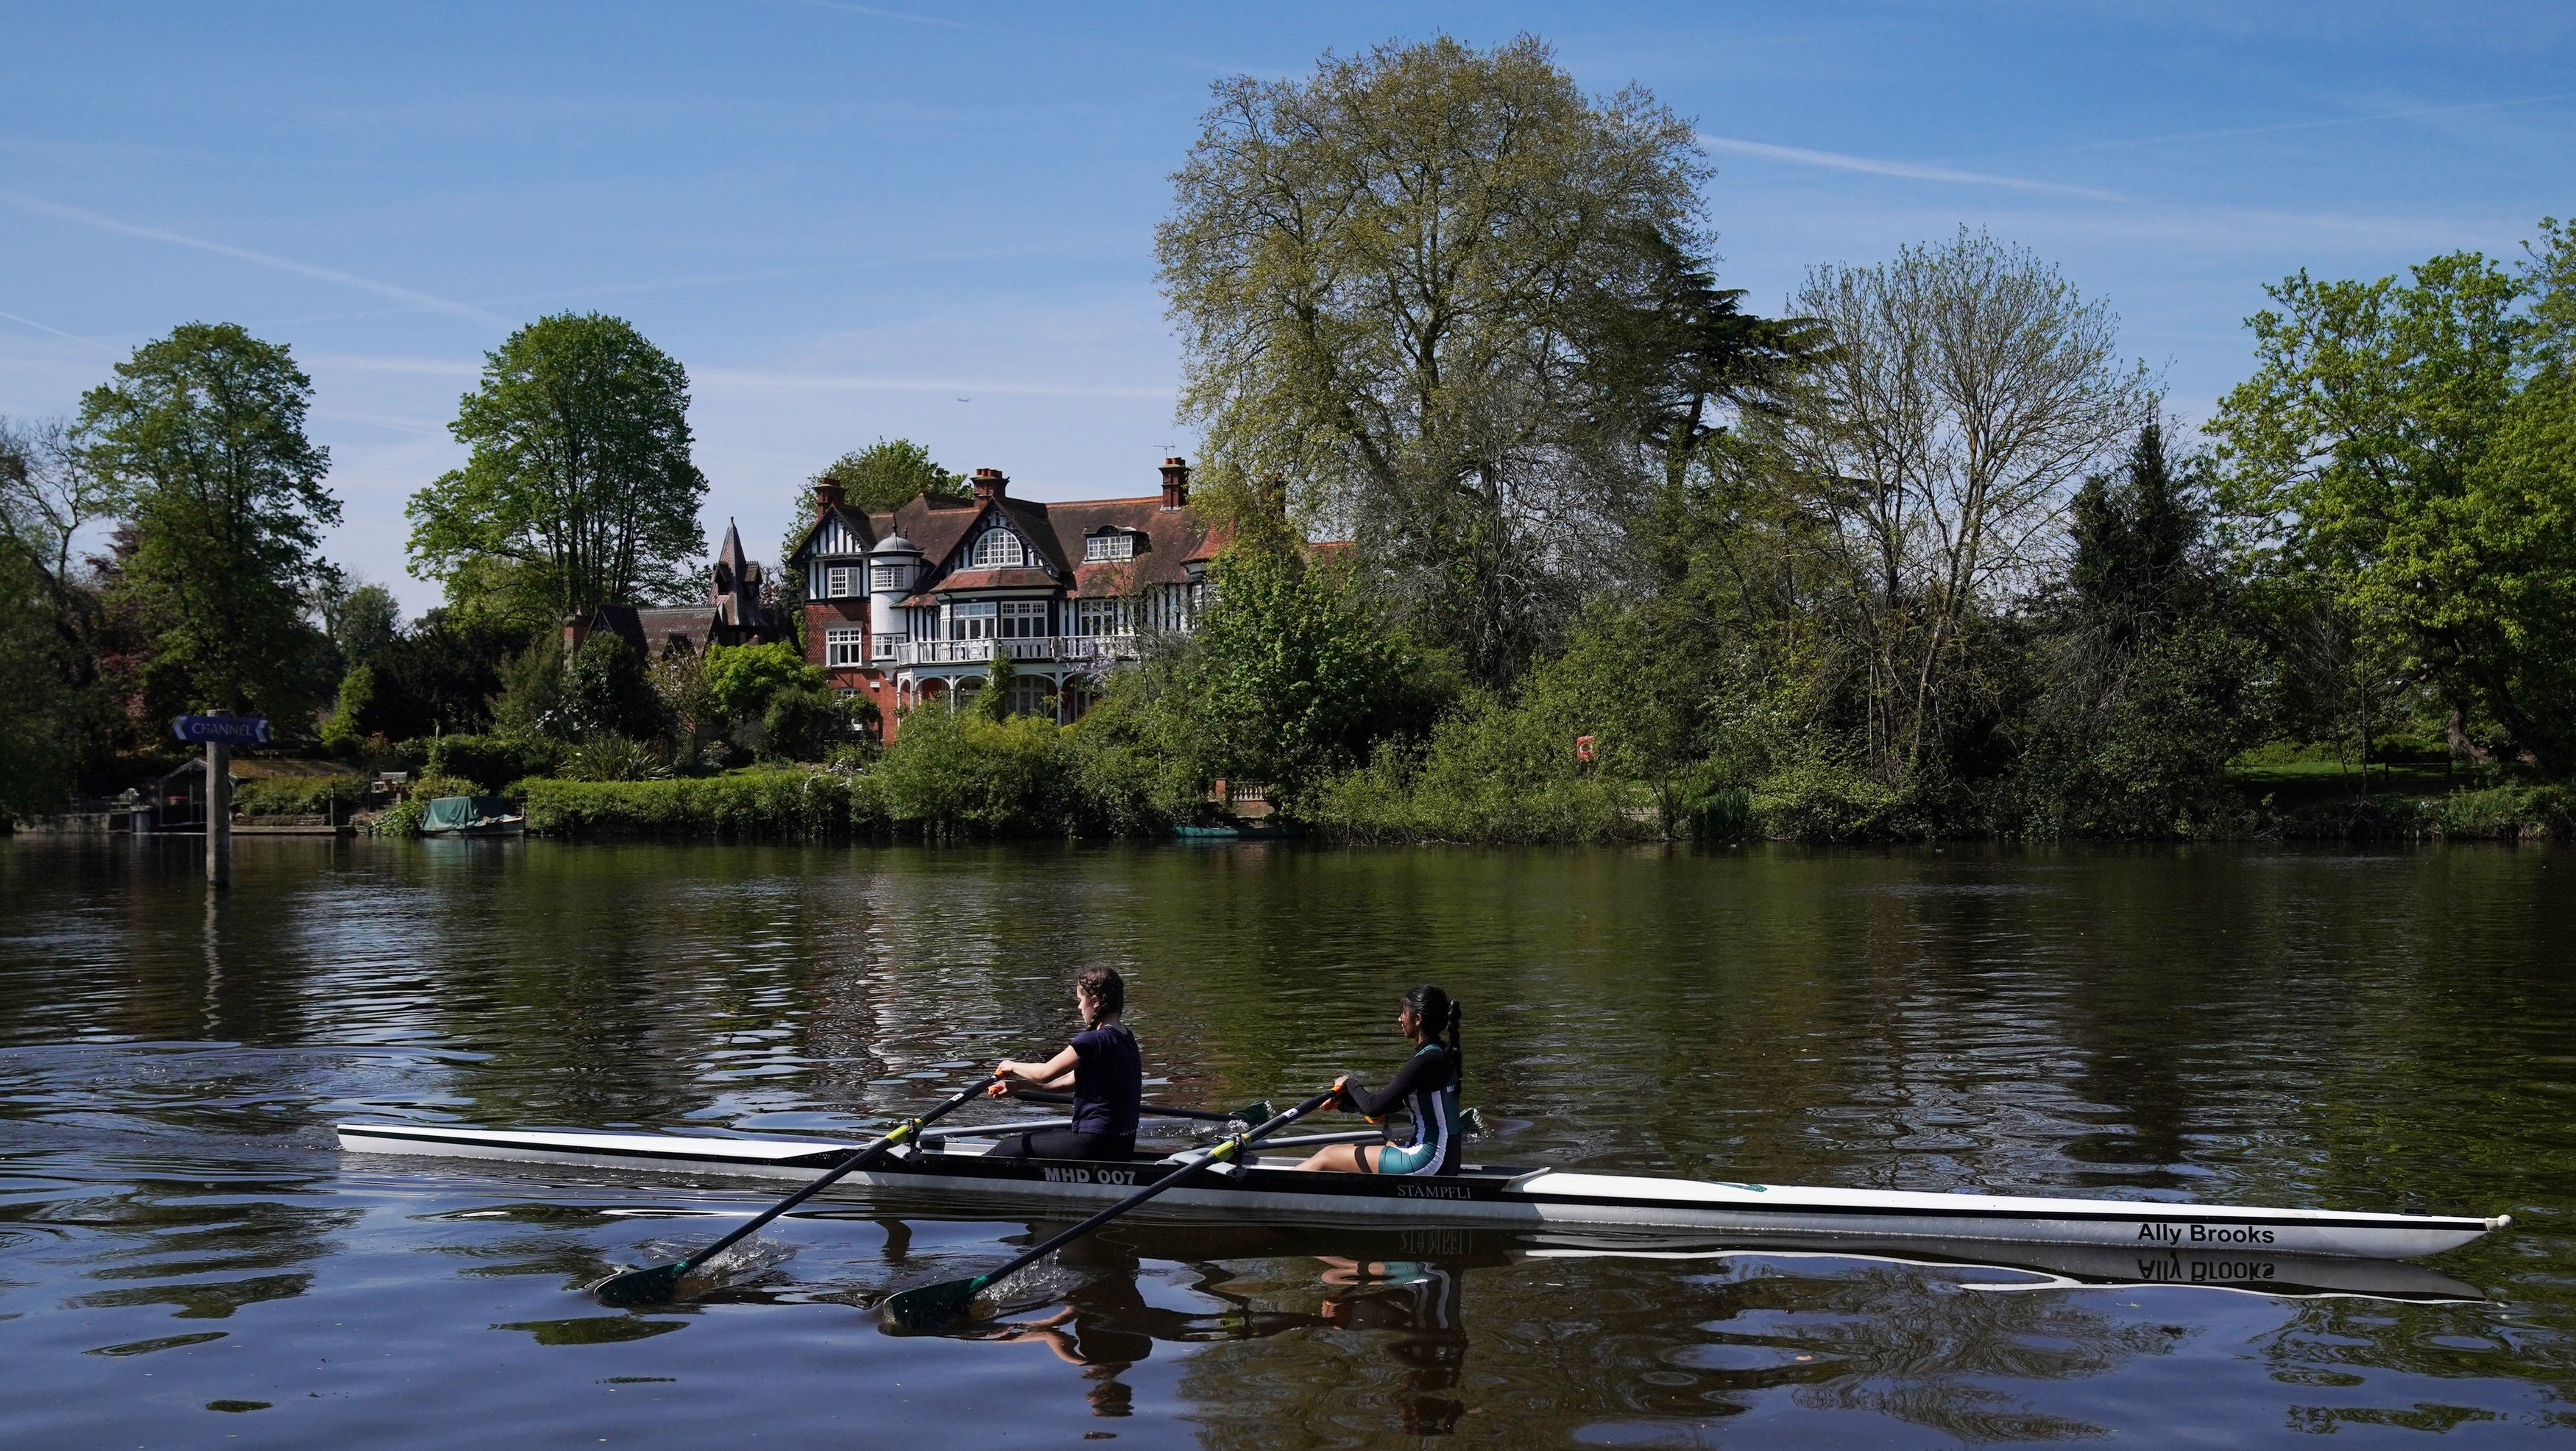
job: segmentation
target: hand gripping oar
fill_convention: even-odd
[[[691,1269],[706,1264],[724,1250],[853,1171],[881,1158],[886,1152],[917,1137],[925,1126],[989,1090],[989,1081],[978,1081],[917,1117],[907,1119],[888,1134],[858,1150],[812,1182],[693,1255],[677,1262],[616,1273],[592,1285],[589,1290],[602,1302],[613,1307],[662,1302],[673,1298],[681,1278]]]
[[[900,1291],[880,1304],[881,1313],[897,1328],[912,1331],[937,1330],[960,1319],[981,1292],[1116,1218],[1187,1181],[1199,1172],[1239,1158],[1249,1147],[1335,1100],[1338,1089],[1319,1094],[1251,1129],[1224,1138],[1129,1197],[1015,1257],[993,1271],[970,1278],[947,1281]]]

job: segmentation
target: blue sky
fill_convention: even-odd
[[[2122,314],[2127,347],[2167,374],[2173,407],[2196,418],[2247,366],[2240,321],[2285,272],[2376,276],[2455,247],[2514,255],[2539,216],[2576,214],[2576,5],[2330,4],[1207,6],[863,5],[814,0],[576,6],[41,6],[10,0],[0,24],[0,415],[64,414],[135,345],[186,319],[232,320],[292,347],[318,385],[313,422],[347,511],[331,556],[424,609],[436,590],[402,574],[405,496],[462,457],[444,431],[484,352],[521,321],[565,308],[619,313],[689,367],[711,542],[736,515],[756,555],[772,555],[801,480],[844,448],[910,435],[955,469],[997,466],[1039,498],[1151,492],[1160,457],[1191,442],[1171,417],[1177,353],[1152,276],[1151,236],[1215,78],[1305,73],[1322,51],[1445,31],[1478,45],[1535,32],[1588,90],[1641,84],[1699,125],[1719,172],[1707,195],[1727,280],[1773,311],[1811,263],[1872,261],[1967,223],[2034,247]]]

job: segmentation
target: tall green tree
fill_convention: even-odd
[[[922,494],[959,501],[972,497],[966,476],[949,470],[933,460],[925,447],[906,438],[881,439],[867,448],[846,453],[814,476],[813,483],[832,478],[844,488],[849,506],[868,512],[888,512]],[[810,499],[799,500],[799,513],[810,510]]]
[[[1373,582],[1480,681],[1507,681],[1559,626],[1588,573],[1584,556],[1633,509],[1637,481],[1600,442],[1601,420],[1634,410],[1602,389],[1637,370],[1600,367],[1602,351],[1634,340],[1603,320],[1650,304],[1678,258],[1704,255],[1697,185],[1706,172],[1689,125],[1639,90],[1589,99],[1534,38],[1480,52],[1445,38],[1326,58],[1303,80],[1221,80],[1157,238],[1162,280],[1186,348],[1182,414],[1202,427],[1211,498],[1241,500],[1256,480],[1281,479],[1308,525],[1361,540]]]
[[[359,583],[350,588],[336,585],[322,590],[320,600],[323,628],[338,651],[344,666],[353,667],[366,663],[398,637],[402,629],[399,603],[388,588],[375,583]]]
[[[686,371],[623,320],[603,315],[564,313],[524,326],[488,356],[480,386],[462,399],[451,433],[471,450],[467,464],[414,495],[409,505],[411,568],[420,577],[448,580],[464,569],[496,560],[531,571],[557,614],[589,614],[605,604],[663,599],[683,589],[681,568],[705,551],[697,510],[708,485],[692,461]]]
[[[2255,375],[2230,393],[2210,427],[2226,469],[2224,493],[2244,560],[2255,573],[2309,583],[2381,675],[2453,705],[2454,731],[2469,717],[2491,725],[2510,755],[2527,757],[2553,777],[2576,771],[2576,504],[2576,471],[2565,465],[2571,402],[2560,319],[2576,313],[2576,239],[2550,225],[2530,262],[2517,272],[2476,253],[2445,254],[2411,268],[2408,280],[2320,281],[2301,273],[2268,290],[2277,305],[2250,318],[2259,365]]]
[[[309,442],[303,427],[313,387],[283,346],[256,339],[238,325],[191,323],[141,347],[115,369],[116,379],[84,395],[77,431],[82,458],[133,533],[117,587],[136,604],[151,636],[154,671],[184,676],[184,694],[194,705],[292,715],[316,692],[311,669],[321,637],[304,622],[306,590],[331,572],[319,553],[320,531],[340,518],[340,504],[324,485],[329,452]]]
[[[2077,492],[2070,513],[2071,555],[2062,589],[2045,603],[2046,632],[2038,647],[2039,684],[2019,730],[2017,772],[2030,826],[2037,830],[2155,836],[2204,835],[2233,825],[2238,808],[2225,779],[2226,763],[2269,725],[2262,681],[2273,673],[2253,632],[2243,628],[2210,540],[2205,473],[2196,464],[2179,471],[2167,454],[2161,424],[2143,427],[2120,471],[2092,475]]]

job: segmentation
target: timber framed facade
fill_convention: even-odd
[[[1015,666],[1009,711],[1071,721],[1090,708],[1109,672],[1138,658],[1141,638],[1155,631],[1188,632],[1206,601],[1208,567],[1224,541],[1188,502],[1186,462],[1166,459],[1157,496],[1050,503],[1009,497],[1009,480],[996,469],[977,469],[969,500],[917,496],[892,511],[871,513],[849,506],[843,486],[828,477],[815,486],[814,517],[785,565],[803,579],[806,659],[824,669],[829,687],[874,701],[890,741],[903,711],[934,702],[955,703],[983,687],[997,654]]]

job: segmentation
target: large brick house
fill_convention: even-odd
[[[967,501],[918,496],[890,512],[868,513],[847,505],[843,488],[828,478],[815,488],[815,516],[784,566],[803,575],[806,658],[825,669],[829,686],[876,702],[890,737],[903,710],[981,689],[996,651],[1016,666],[1009,710],[1070,721],[1087,709],[1111,668],[1136,658],[1142,633],[1190,629],[1205,598],[1207,569],[1223,539],[1188,502],[1186,463],[1175,457],[1164,462],[1157,496],[1055,503],[1012,498],[999,470],[978,469]]]

